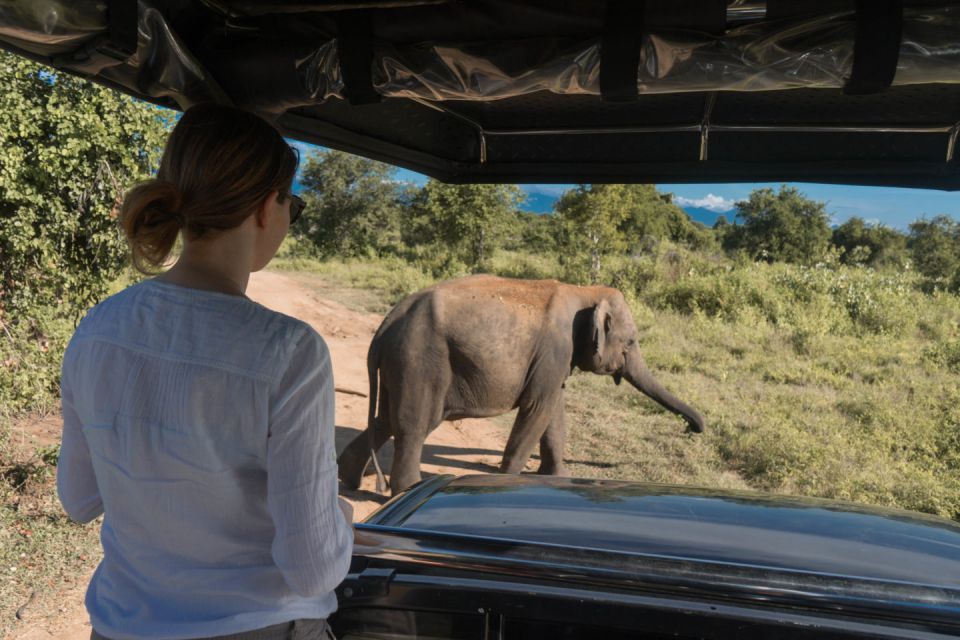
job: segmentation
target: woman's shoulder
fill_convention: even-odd
[[[144,280],[108,297],[89,310],[78,326],[71,342],[91,338],[97,338],[144,352],[220,364],[236,370],[248,370],[262,378],[273,379],[285,369],[285,363],[300,349],[325,352],[326,346],[312,326],[302,320],[268,308],[244,297],[229,294],[191,289],[155,280]]]

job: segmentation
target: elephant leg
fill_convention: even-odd
[[[385,391],[381,390],[379,401],[379,413],[373,424],[352,440],[344,449],[338,458],[339,476],[346,488],[355,490],[360,487],[363,476],[373,472],[374,467],[370,463],[371,445],[374,451],[378,451],[391,436],[389,408]],[[373,440],[371,444],[371,427]]]
[[[420,465],[425,435],[419,431],[411,433],[398,433],[395,439],[394,457],[390,475],[390,484],[392,496],[400,493],[421,480]]]
[[[563,396],[561,393],[553,414],[553,418],[540,440],[540,449],[541,463],[538,470],[538,474],[566,476],[567,473],[563,458],[565,446],[566,434],[565,416]]]
[[[373,473],[374,467],[370,462],[371,448],[370,434],[368,430],[364,430],[348,444],[338,458],[339,476],[347,489],[359,489],[363,476]],[[390,430],[384,427],[382,418],[378,420],[373,432],[373,450],[379,450],[390,437]]]
[[[383,446],[393,435],[389,401],[390,395],[386,389],[381,388],[378,402],[379,406],[372,444],[368,439],[367,446],[367,456],[363,473],[364,476],[376,474],[376,469],[375,465],[371,464],[370,451],[371,445],[374,452],[378,452]]]
[[[562,403],[558,403],[555,395],[547,399],[521,404],[517,417],[509,436],[499,472],[517,474],[521,472],[537,444],[551,423],[555,422],[557,405],[562,408]]]
[[[395,442],[393,460],[390,475],[390,486],[392,495],[396,495],[421,480],[420,467],[424,443],[429,433],[440,424],[443,414],[443,395],[435,392],[436,388],[443,389],[442,380],[437,384],[428,386],[418,392],[411,386],[390,410],[394,419],[392,426]]]
[[[362,479],[366,458],[369,454],[367,450],[368,435],[365,429],[349,443],[340,454],[337,461],[338,467],[338,475],[344,486],[348,489],[354,490],[359,489]]]

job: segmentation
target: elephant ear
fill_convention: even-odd
[[[608,301],[604,299],[594,306],[592,323],[593,345],[593,352],[594,358],[598,364],[602,361],[602,356],[610,323],[610,306]]]

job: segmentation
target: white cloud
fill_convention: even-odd
[[[688,206],[707,209],[714,212],[726,212],[735,208],[735,201],[726,199],[720,196],[709,193],[705,197],[698,199],[694,199],[677,196],[674,198],[674,202],[679,205],[684,207]]]

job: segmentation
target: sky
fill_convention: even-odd
[[[922,189],[817,184],[813,183],[787,183],[796,187],[808,198],[826,203],[832,224],[838,225],[855,216],[862,218],[869,223],[881,224],[906,232],[910,223],[921,218],[945,214],[960,221],[960,192],[950,192]],[[732,183],[728,184],[685,184],[657,185],[660,191],[675,193],[675,203],[690,211],[694,218],[709,224],[714,216],[724,214],[729,220],[733,219],[735,201],[746,199],[752,190],[766,187],[779,188],[779,183]],[[551,211],[553,204],[564,191],[575,186],[571,184],[528,184],[519,186],[529,195],[523,209],[544,213]],[[427,181],[427,176],[404,169],[397,169],[396,179],[421,184]],[[309,151],[323,148],[296,141],[291,141],[304,155]]]
[[[806,197],[825,203],[833,224],[840,224],[857,215],[869,223],[882,224],[905,231],[910,223],[920,218],[944,214],[960,220],[960,192],[950,192],[922,189],[817,184],[813,183],[787,183],[798,188]],[[733,183],[729,184],[688,184],[658,185],[659,190],[675,193],[675,203],[684,208],[705,209],[732,219],[735,202],[746,199],[753,189],[768,187],[779,189],[780,183]],[[525,189],[535,194],[554,198],[573,185],[526,185]]]

